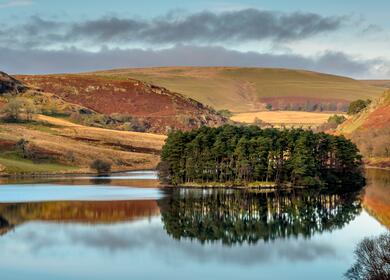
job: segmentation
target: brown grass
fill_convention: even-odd
[[[271,68],[210,67],[164,67],[160,68],[122,69],[90,73],[90,75],[95,75],[125,80],[129,78],[137,79],[168,88],[173,91],[178,92],[217,109],[228,109],[234,112],[240,112],[260,110],[264,108],[266,102],[264,98],[278,98],[283,100],[287,99],[292,103],[296,97],[297,102],[316,102],[320,99],[327,103],[341,103],[363,98],[372,98],[380,95],[384,88],[370,85],[350,78],[307,71]]]
[[[56,154],[62,155],[58,160],[62,163],[80,167],[77,171],[72,170],[72,172],[90,172],[89,167],[90,162],[96,159],[105,159],[111,161],[113,165],[113,170],[128,170],[151,169],[155,168],[159,160],[159,153],[164,143],[165,136],[153,134],[120,131],[105,129],[88,127],[74,124],[68,121],[46,116],[38,115],[36,120],[44,123],[43,125],[33,126],[25,124],[2,124],[0,132],[0,139],[16,141],[23,138],[29,141],[35,146]]]
[[[321,125],[327,121],[329,117],[335,113],[317,113],[307,112],[285,111],[265,111],[263,112],[251,112],[235,114],[232,118],[233,121],[241,122],[246,123],[254,123],[256,118],[257,118],[267,123],[277,126],[283,125],[290,126],[300,126],[298,125],[306,126],[310,125],[315,126]]]

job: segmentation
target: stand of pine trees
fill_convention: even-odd
[[[331,185],[336,186],[362,184],[364,180],[361,169],[362,159],[356,146],[349,140],[342,136],[335,136],[322,133],[315,133],[309,130],[297,129],[284,130],[270,129],[261,129],[256,126],[238,126],[227,125],[217,128],[202,127],[190,132],[177,131],[170,133],[162,150],[161,161],[158,168],[160,178],[164,184],[178,185],[189,183],[197,183],[220,182],[229,185],[238,185],[250,182],[274,182],[278,185],[306,186],[319,185]]]

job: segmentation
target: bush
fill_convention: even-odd
[[[109,116],[113,119],[113,120],[118,122],[123,123],[131,122],[133,119],[133,117],[129,115],[125,114],[114,113]]]
[[[149,123],[146,121],[136,117],[131,117],[131,119],[127,122],[124,123],[123,128],[125,130],[129,131],[142,132],[146,132],[151,127]]]
[[[22,158],[29,159],[33,159],[35,158],[35,154],[29,141],[22,138],[16,144],[16,150],[20,155]]]
[[[334,124],[338,125],[342,123],[346,120],[346,117],[342,115],[334,115],[329,117],[327,122],[330,124]]]
[[[219,110],[217,113],[221,116],[227,118],[229,118],[233,116],[233,113],[230,111],[226,109],[221,109],[223,110]]]
[[[20,98],[13,98],[9,100],[9,101],[4,107],[2,111],[5,120],[10,121],[17,122],[23,120],[22,115],[24,115],[26,120],[31,120],[33,116],[33,115],[36,111],[36,109],[33,103],[30,99]]]
[[[107,174],[111,172],[111,163],[105,160],[97,159],[90,164],[90,168],[94,170],[99,174]]]
[[[20,119],[20,115],[22,111],[23,105],[22,101],[18,99],[11,99],[4,107],[2,111],[2,112],[4,115],[4,119],[8,120],[9,121],[19,121]]]
[[[371,102],[369,99],[365,100],[358,99],[358,100],[351,102],[348,109],[348,113],[349,115],[353,115],[358,113],[360,112],[368,106]]]

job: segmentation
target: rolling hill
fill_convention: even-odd
[[[360,81],[368,85],[378,87],[389,88],[390,90],[390,80],[362,80]]]
[[[307,71],[270,68],[246,68],[224,67],[167,67],[165,68],[121,69],[88,73],[91,77],[107,77],[117,80],[125,81],[130,78],[164,87],[172,91],[180,93],[212,107],[218,110],[227,109],[233,112],[246,112],[264,110],[267,104],[272,105],[273,109],[281,110],[326,111],[336,111],[345,110],[351,100],[373,98],[380,96],[383,91],[382,83],[378,86],[372,85],[349,78]]]
[[[45,92],[49,92],[70,103],[79,105],[87,108],[105,116],[105,121],[100,121],[100,125],[109,125],[116,122],[129,123],[133,126],[143,127],[137,131],[144,131],[163,134],[168,132],[173,129],[179,129],[186,130],[199,127],[203,125],[212,126],[217,126],[226,122],[228,120],[217,113],[212,109],[192,99],[171,91],[165,88],[129,78],[119,78],[115,76],[79,75],[37,75],[33,76],[16,76],[26,84],[40,89]],[[115,128],[124,128],[117,125]]]
[[[379,98],[374,100],[368,107],[345,122],[338,128],[338,132],[349,137],[356,143],[363,154],[368,164],[383,167],[390,167],[390,90],[388,90]]]
[[[79,173],[92,172],[89,168],[90,163],[96,159],[103,159],[112,163],[113,171],[126,170],[154,169],[159,161],[159,154],[166,136],[153,134],[113,130],[79,125],[60,119],[37,114],[32,122],[22,123],[2,123],[0,127],[0,175],[35,174]],[[39,158],[25,158],[20,155],[17,148],[17,143],[22,139],[28,141],[31,150],[39,156]]]
[[[10,102],[17,100],[27,100],[34,104],[36,111],[31,119],[7,120],[1,112],[0,127],[0,175],[43,174],[76,173],[92,172],[89,168],[90,163],[96,159],[103,159],[111,163],[113,170],[126,170],[149,169],[155,168],[159,160],[159,154],[165,139],[164,135],[126,131],[92,127],[74,123],[67,120],[69,114],[80,113],[90,116],[97,115],[96,111],[80,105],[66,101],[58,95],[25,84],[1,72],[0,79],[0,109]],[[21,149],[21,141],[25,144]],[[19,114],[24,115],[23,111]]]

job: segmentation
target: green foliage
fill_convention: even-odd
[[[39,163],[35,160],[28,159],[22,158],[18,152],[12,151],[13,152],[0,153],[0,164],[4,166],[7,173],[10,174],[28,174],[51,173],[56,173],[66,171],[71,171],[79,169],[75,166],[70,166],[51,161],[47,162],[39,162]]]
[[[329,117],[326,123],[325,123],[318,127],[317,131],[326,131],[331,129],[335,129],[346,120],[346,117],[342,115],[336,115],[336,114],[334,115]]]
[[[334,124],[339,125],[345,121],[346,119],[346,117],[342,115],[335,115],[337,114],[334,115],[329,117],[327,122],[330,124]]]
[[[358,99],[358,100],[351,102],[348,109],[348,113],[349,115],[353,115],[358,113],[360,112],[368,106],[371,102],[372,101],[368,99],[366,100]]]
[[[111,172],[111,163],[105,160],[97,159],[90,164],[90,168],[94,170],[99,174],[107,174]]]
[[[267,105],[266,103],[266,109],[268,110],[272,110],[273,107],[272,104],[268,103]]]
[[[81,114],[77,112],[70,115],[70,119],[75,122],[88,126],[98,127],[103,128],[109,128],[122,129],[128,131],[145,132],[150,129],[151,125],[145,120],[131,115],[115,113],[110,115],[110,116],[102,114],[95,114],[97,113],[89,114]]]
[[[34,153],[29,142],[30,141],[28,141],[24,139],[20,139],[16,144],[15,149],[16,147],[16,150],[20,155],[23,158],[27,159],[31,159],[34,157]]]
[[[169,134],[162,151],[159,177],[170,184],[178,185],[190,182],[204,183],[211,182],[232,182],[236,184],[258,181],[275,182],[279,185],[285,184],[300,185],[331,185],[352,184],[363,181],[360,170],[361,158],[357,148],[353,143],[342,136],[336,136],[299,129],[286,130],[262,129],[256,126],[241,127],[237,126],[226,125],[218,128],[203,127],[189,132],[173,132]]]
[[[4,114],[3,119],[7,121],[14,122],[20,121],[24,119],[28,121],[31,121],[33,116],[36,112],[36,110],[35,106],[31,100],[30,99],[22,98],[11,98],[7,104],[6,104],[2,110],[3,116]]]
[[[222,109],[222,110],[217,111],[218,114],[226,118],[229,118],[233,116],[233,113],[230,111],[226,109]]]

